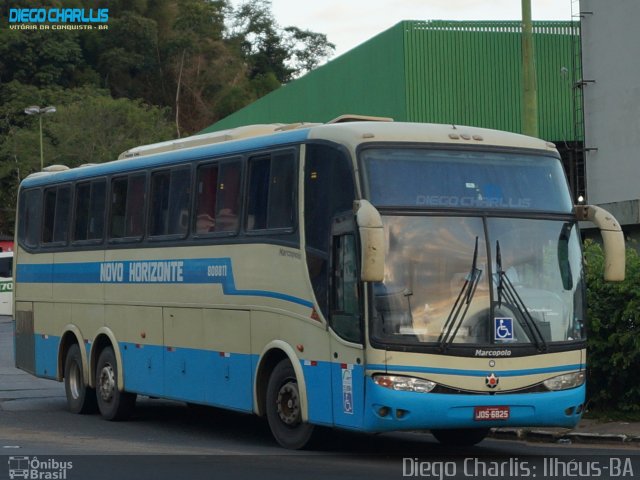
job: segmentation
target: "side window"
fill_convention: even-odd
[[[226,162],[220,163],[203,165],[198,168],[197,176],[195,234],[205,234],[215,232],[236,232],[238,227],[238,216],[240,201],[240,162]]]
[[[127,177],[120,177],[112,180],[111,195],[110,230],[110,239],[121,239],[125,238],[131,240],[141,239],[144,231],[144,222],[146,179],[146,174],[134,174]]]
[[[38,189],[33,190],[22,191],[20,195],[20,208],[18,232],[18,239],[24,246],[34,248],[38,246],[40,234],[41,220],[42,192]]]
[[[73,237],[73,241],[102,240],[104,232],[104,222],[106,203],[106,180],[99,180],[97,181],[80,183],[76,186],[75,203],[75,223]]]
[[[44,193],[44,213],[42,235],[42,244],[66,244],[68,236],[70,209],[71,191],[71,187],[67,185],[46,189]]]
[[[149,236],[178,235],[186,235],[188,231],[189,208],[190,204],[191,172],[189,168],[176,168],[176,169],[154,172],[151,176],[151,197],[149,222]]]
[[[294,227],[295,213],[295,158],[292,152],[281,152],[249,159],[249,188],[246,226],[249,231],[272,229],[288,229]]]
[[[361,334],[360,329],[360,316],[357,268],[357,253],[355,235],[350,233],[334,237],[333,246],[333,297],[330,323],[335,332],[340,336],[348,340],[356,342],[360,341]]]
[[[349,234],[334,238],[334,274],[335,282],[334,311],[341,313],[352,315],[359,314],[357,298],[357,286],[356,253],[355,238],[353,234]]]
[[[11,278],[13,275],[12,269],[13,257],[4,257],[0,258],[0,277],[7,278]]]

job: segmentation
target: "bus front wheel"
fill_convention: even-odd
[[[449,446],[472,446],[478,444],[489,434],[489,428],[462,428],[460,429],[437,429],[431,430],[432,435],[442,444]]]
[[[131,414],[134,408],[136,399],[136,395],[131,393],[119,390],[117,386],[118,366],[114,352],[112,347],[106,347],[100,354],[97,364],[96,371],[96,395],[99,410],[104,419],[115,421],[127,419]]]
[[[290,449],[301,449],[308,445],[314,430],[314,426],[302,421],[302,411],[298,384],[295,372],[290,361],[286,358],[276,365],[269,379],[266,397],[266,411],[268,423],[274,437],[281,446]]]
[[[69,349],[66,355],[64,367],[64,380],[66,396],[69,409],[72,413],[87,414],[97,412],[97,403],[95,389],[88,387],[83,374],[82,360],[80,348],[77,344],[73,344]]]

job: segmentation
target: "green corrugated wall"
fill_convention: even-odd
[[[521,39],[519,22],[457,22],[433,21],[429,22],[403,22],[405,33],[405,60],[407,84],[407,121],[465,124],[521,132]],[[572,133],[572,86],[570,73],[573,51],[571,22],[534,22],[534,43],[538,93],[540,137],[551,140],[570,140]]]
[[[404,21],[325,65],[277,90],[206,129],[212,131],[255,123],[314,121],[324,122],[345,113],[389,116],[399,121],[429,122],[465,124],[518,132],[521,127],[521,53],[520,22]],[[571,79],[572,57],[575,48],[574,25],[570,22],[534,22],[535,59],[537,70],[540,137],[554,141],[573,140],[572,85]]]

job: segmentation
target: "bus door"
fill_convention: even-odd
[[[331,246],[329,321],[330,327],[332,386],[334,421],[336,426],[359,428],[363,422],[364,391],[363,309],[362,290],[359,280],[358,268],[359,250],[353,214],[349,213],[335,217],[332,225]]]

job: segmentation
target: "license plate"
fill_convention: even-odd
[[[510,417],[510,408],[507,406],[479,406],[474,408],[474,421],[508,420]]]

